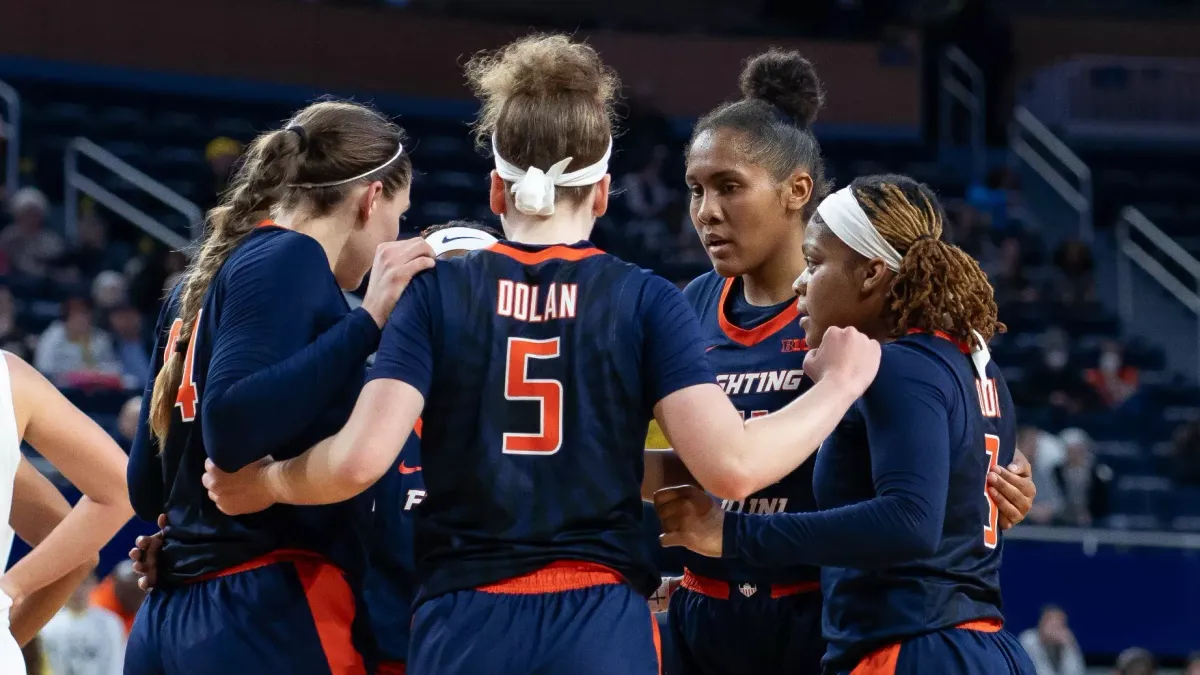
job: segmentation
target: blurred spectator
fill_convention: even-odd
[[[1053,260],[1055,268],[1050,287],[1050,296],[1054,301],[1066,306],[1075,306],[1095,301],[1094,262],[1090,248],[1079,240],[1069,240],[1062,243],[1056,251]]]
[[[1183,424],[1176,429],[1171,444],[1171,476],[1177,484],[1195,486],[1200,485],[1200,419]]]
[[[679,197],[678,191],[668,187],[663,176],[664,163],[667,156],[667,148],[660,144],[653,147],[645,164],[635,173],[627,174],[621,179],[620,188],[626,192],[626,205],[636,219],[665,219],[667,210]]]
[[[217,204],[221,193],[226,189],[239,157],[242,153],[242,145],[236,140],[226,137],[218,137],[208,143],[205,150],[205,156],[209,166],[210,172],[207,177],[210,182],[204,192],[205,203],[201,204],[202,208],[209,209]]]
[[[139,422],[142,399],[141,395],[129,399],[122,407],[117,417],[116,428],[113,435],[116,441],[126,452],[130,450]]]
[[[120,269],[124,262],[122,247],[108,242],[106,225],[95,212],[94,206],[82,209],[83,213],[78,221],[77,240],[55,264],[57,279],[67,283],[78,283],[92,278],[106,270]]]
[[[127,303],[128,299],[128,283],[122,273],[116,271],[108,270],[100,273],[94,278],[91,288],[92,301],[100,311],[108,311]]]
[[[108,315],[108,324],[113,336],[116,354],[120,364],[123,383],[126,389],[144,389],[150,376],[150,357],[141,315],[131,304],[125,303],[112,308]]]
[[[52,380],[61,385],[89,383],[103,383],[119,386],[120,363],[114,350],[112,339],[108,334],[94,325],[90,301],[84,296],[67,299],[63,304],[63,318],[50,324],[38,341],[34,363],[36,368]]]
[[[93,589],[90,595],[91,604],[108,609],[120,617],[124,624],[125,634],[128,635],[138,611],[146,595],[137,585],[137,576],[132,567],[132,560],[123,560],[113,568],[108,576]]]
[[[1139,374],[1137,369],[1124,363],[1124,350],[1119,342],[1109,340],[1102,345],[1097,367],[1086,369],[1084,377],[1093,389],[1099,402],[1105,407],[1111,409],[1118,409],[1137,392]]]
[[[30,337],[22,327],[16,302],[10,288],[5,284],[0,284],[0,349],[8,351],[26,360],[31,356]]]
[[[1086,675],[1086,666],[1082,653],[1073,634],[1068,625],[1066,613],[1059,606],[1049,605],[1043,608],[1037,627],[1028,629],[1019,635],[1019,640],[1033,662],[1037,675]]]
[[[72,594],[65,605],[41,631],[47,659],[52,672],[74,675],[120,675],[123,671],[126,634],[120,618],[110,610],[89,604],[89,595],[96,584],[95,578],[89,575]]]
[[[1189,657],[1183,675],[1200,675],[1200,652],[1193,652]]]
[[[1123,651],[1117,658],[1114,673],[1116,675],[1155,675],[1156,669],[1154,657],[1148,650],[1137,647],[1132,647]]]
[[[1001,167],[989,172],[983,184],[975,183],[968,188],[966,199],[971,206],[990,217],[991,225],[994,230],[1000,232],[1008,232],[1010,228],[1009,212],[1010,190],[1014,180],[1013,175],[1007,168]]]
[[[16,191],[8,203],[14,222],[0,232],[0,247],[6,254],[16,272],[27,276],[41,278],[47,275],[49,264],[59,258],[64,252],[64,243],[60,236],[44,227],[48,205],[47,197],[35,188],[27,187]]]
[[[1078,368],[1072,367],[1069,349],[1069,338],[1063,329],[1053,328],[1046,331],[1041,338],[1041,363],[1031,368],[1024,384],[1018,405],[1054,408],[1067,413],[1077,413],[1083,410],[1091,395],[1090,389],[1080,375]]]
[[[993,272],[988,274],[994,285],[996,302],[1001,305],[1035,302],[1038,298],[1038,291],[1035,285],[1027,276],[1026,267],[1022,255],[1022,247],[1020,239],[1015,236],[1007,236],[1001,241],[999,249],[999,258]]]
[[[1037,489],[1037,496],[1028,517],[1031,522],[1039,524],[1050,524],[1062,509],[1062,496],[1055,471],[1065,460],[1066,450],[1061,441],[1054,435],[1032,426],[1021,427],[1018,433],[1017,446],[1027,457],[1032,467],[1032,477]]]
[[[1113,471],[1106,465],[1096,463],[1090,436],[1080,428],[1069,428],[1060,433],[1059,437],[1066,449],[1066,460],[1054,469],[1057,485],[1063,496],[1062,510],[1058,515],[1058,521],[1071,526],[1090,527],[1096,519],[1105,518],[1109,512],[1109,487],[1113,478]]]

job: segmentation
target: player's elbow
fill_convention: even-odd
[[[746,499],[761,488],[749,468],[736,464],[732,464],[723,470],[700,482],[706,491],[718,498],[738,501]]]
[[[382,475],[386,471],[386,467],[381,468],[375,463],[361,457],[348,457],[345,461],[337,462],[333,468],[333,479],[338,495],[344,500],[359,494],[371,487]]]

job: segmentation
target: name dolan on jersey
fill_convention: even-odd
[[[800,386],[803,375],[803,369],[790,369],[760,372],[742,373],[725,373],[717,375],[718,384],[722,387],[727,395],[754,394],[784,391],[796,391]]]

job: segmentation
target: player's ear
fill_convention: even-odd
[[[592,215],[598,218],[604,215],[607,210],[609,199],[611,183],[611,175],[607,174],[595,185]]]
[[[383,197],[383,185],[381,181],[375,181],[368,185],[360,198],[358,206],[358,219],[359,223],[366,223],[374,213],[379,206],[379,202]]]
[[[494,169],[490,174],[490,207],[493,213],[500,216],[505,215],[507,209],[506,202],[506,187],[504,181]]]
[[[863,295],[870,295],[881,290],[886,291],[893,275],[889,271],[885,262],[879,258],[873,258],[860,265],[861,291]]]
[[[795,212],[802,210],[812,197],[813,181],[811,175],[803,170],[796,170],[786,179],[783,185],[783,204],[788,211]]]

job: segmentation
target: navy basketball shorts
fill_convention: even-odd
[[[926,675],[933,672],[942,675],[1036,675],[1032,662],[1016,638],[994,621],[974,621],[952,628],[942,630],[909,639],[873,652],[850,671],[841,671],[840,675]]]
[[[817,582],[770,586],[763,584],[738,584],[697,576],[686,570],[679,589],[672,595],[669,606],[670,646],[673,651],[666,655],[667,675],[738,675],[744,673],[787,673],[791,675],[819,675],[826,645],[821,636],[822,596]]]
[[[657,625],[645,597],[629,586],[617,572],[598,564],[560,561],[533,573],[476,589],[453,592],[426,601],[415,608],[407,675],[562,675],[660,675],[660,645]]]
[[[279,551],[180,587],[154,589],[138,611],[126,648],[124,675],[230,675],[234,673],[288,673],[292,675],[365,675],[367,668],[351,637],[357,607],[354,595],[341,570],[316,554],[300,551]]]

